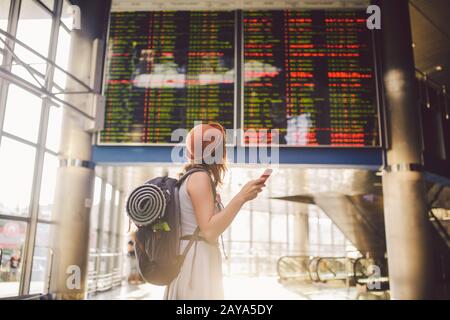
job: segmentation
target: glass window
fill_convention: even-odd
[[[59,29],[59,33],[58,40],[57,50],[55,62],[59,67],[66,71],[67,71],[68,66],[70,49],[71,35],[62,25]],[[66,78],[67,78],[66,74],[59,70],[55,68],[54,77],[54,82],[58,85],[63,89],[65,89],[66,82]]]
[[[3,31],[7,31],[8,19],[10,7],[10,0],[0,0],[0,29]],[[4,46],[2,42],[0,40],[0,48],[3,48]],[[5,36],[1,35],[0,34],[0,38],[4,40],[5,40]],[[1,62],[1,58],[0,60]]]
[[[286,243],[287,241],[287,230],[286,226],[287,222],[287,216],[283,214],[272,214],[271,219],[272,217],[271,230],[271,241],[274,242],[282,242]]]
[[[241,211],[236,217],[233,222],[231,230],[231,235],[232,241],[250,241],[250,212],[248,211]]]
[[[296,227],[295,226],[296,220],[294,214],[289,214],[288,217],[288,242],[290,250],[295,251],[296,249],[294,244],[296,243],[295,234]]]
[[[253,241],[258,242],[264,242],[269,241],[269,213],[267,212],[258,212],[254,211],[253,214]]]
[[[119,206],[120,196],[120,192],[117,190],[115,190],[114,203],[114,207],[113,209],[114,213],[113,218],[114,220],[112,224],[112,229],[110,230],[115,237],[117,229],[118,221],[118,216],[121,214]],[[115,242],[113,240],[113,246]]]
[[[95,250],[97,245],[98,224],[100,205],[101,197],[102,179],[98,177],[95,177],[94,192],[93,202],[91,210],[90,225],[90,248]]]
[[[97,252],[97,248],[98,230],[96,229],[90,229],[89,240],[90,252]]]
[[[43,169],[40,195],[39,206],[39,218],[46,220],[51,220],[51,214],[56,184],[57,175],[57,171],[59,166],[59,162],[57,157],[49,153],[45,153]]]
[[[40,2],[42,2],[49,10],[53,11],[54,9],[54,0],[40,0]]]
[[[318,218],[310,216],[308,220],[309,222],[309,240],[310,244],[318,244],[319,242]]]
[[[64,0],[61,15],[61,21],[68,29],[72,29],[73,17],[73,11],[71,7],[71,5],[68,0]]]
[[[47,57],[48,53],[51,34],[52,16],[40,5],[33,1],[22,1],[20,11],[16,37],[21,41],[45,57]],[[30,63],[34,60],[34,56],[31,52],[27,51],[23,48],[18,48],[20,52],[16,52],[21,54],[20,58],[25,59],[25,62]]]
[[[35,160],[35,148],[5,137],[1,139],[0,152],[0,213],[4,214],[25,216],[29,216],[29,207]]]
[[[108,258],[107,256],[103,256],[101,257],[100,258],[100,274],[104,274],[108,273]]]
[[[31,68],[27,69],[21,65],[15,64],[12,66],[11,71],[12,73],[26,81],[29,82],[34,85],[37,86],[41,87],[45,85],[45,63],[43,59],[40,64],[36,64]],[[33,76],[29,73],[32,72],[34,76]]]
[[[37,227],[36,236],[35,246],[34,250],[32,266],[32,272],[30,286],[30,293],[43,293],[46,291],[47,283],[47,268],[52,261],[51,253],[49,249],[49,242],[51,225],[44,223],[38,223]]]
[[[47,10],[33,1],[22,1],[19,17],[19,19],[16,36],[18,40],[22,41],[26,45],[45,57],[47,57],[49,48],[51,33],[52,17]],[[44,59],[40,58],[36,54],[17,43],[15,46],[14,51],[21,61],[45,76],[47,65]],[[17,75],[34,84],[37,84],[35,79],[32,78],[28,71],[21,66],[16,66],[12,67],[12,72]],[[38,82],[43,83],[45,79],[39,78]]]
[[[345,237],[344,235],[337,226],[333,224],[333,228],[334,244],[337,245],[344,246],[345,244]]]
[[[46,141],[46,147],[50,150],[55,152],[59,152],[60,142],[62,131],[62,129],[63,107],[50,106],[48,126]]]
[[[102,238],[102,252],[105,252],[109,253],[111,248],[110,247],[109,243],[110,239],[110,237],[109,233],[105,232],[104,231]]]
[[[106,183],[105,195],[104,204],[103,228],[104,231],[109,231],[110,229],[110,221],[112,213],[112,208],[111,203],[112,199],[113,189],[112,185],[108,183]]]
[[[91,229],[97,229],[98,227],[98,222],[100,205],[101,197],[102,179],[98,177],[95,177],[94,190],[94,194],[93,203],[91,211]]]
[[[27,223],[23,222],[7,220],[0,220],[0,248],[1,252],[0,275],[0,297],[17,296],[19,292],[20,277],[23,263],[24,242],[26,234]]]
[[[10,133],[32,142],[36,142],[38,137],[42,100],[36,96],[14,85],[10,85],[8,91],[4,124],[3,130]]]
[[[35,246],[34,251],[32,266],[32,272],[30,284],[30,294],[37,293],[44,293],[46,290],[47,284],[46,286],[47,274],[46,276],[47,268],[47,262],[50,261],[50,252],[49,248]]]
[[[331,220],[328,218],[319,218],[320,230],[320,243],[325,245],[329,245],[332,244],[331,230],[332,224]]]

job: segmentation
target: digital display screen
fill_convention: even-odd
[[[171,144],[179,142],[172,135],[178,129],[191,129],[196,121],[221,123],[226,129],[235,129],[235,118],[244,130],[242,141],[245,145],[276,143],[285,146],[371,147],[380,145],[375,66],[372,33],[366,26],[367,13],[356,10],[278,10],[274,11],[244,11],[241,16],[232,11],[183,11],[115,12],[111,14],[105,84],[106,105],[104,130],[100,133],[99,144]],[[235,92],[235,82],[238,78],[242,84],[241,90]],[[243,44],[240,52],[235,52],[236,40]],[[241,66],[242,72],[236,73],[236,65]],[[234,114],[239,105],[242,114]]]
[[[245,144],[275,143],[275,136],[279,145],[296,146],[344,146],[359,147],[379,145],[379,134],[375,72],[371,32],[366,26],[367,15],[364,11],[318,10],[304,10],[294,11],[245,11],[243,15],[244,35],[244,91],[243,126],[246,133],[243,139]],[[279,129],[277,134],[263,129]]]
[[[235,12],[193,11],[156,11],[154,12],[111,12],[105,83],[106,104],[104,129],[100,134],[100,144],[129,144],[176,143],[180,140],[173,141],[172,133],[177,129],[191,129],[195,121],[212,122],[219,122],[227,129],[234,129],[234,87],[235,77],[234,56]]]

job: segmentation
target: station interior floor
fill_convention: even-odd
[[[321,283],[295,282],[284,284],[279,283],[278,278],[269,276],[259,277],[237,276],[224,276],[224,284],[225,300],[332,300],[376,300],[385,299],[386,297],[382,295],[370,294],[359,292],[357,288],[353,287],[347,287],[345,283],[340,281],[335,283]],[[89,300],[162,300],[165,287],[151,285],[146,283],[145,284],[131,285],[123,282],[123,285],[112,290],[88,296]]]

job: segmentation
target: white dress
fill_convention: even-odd
[[[219,300],[224,299],[222,271],[222,261],[221,254],[218,243],[211,243],[203,241],[196,241],[192,246],[188,252],[178,275],[165,290],[164,298],[170,300],[208,300]],[[181,227],[182,235],[192,235],[197,227],[195,215],[191,200],[186,188],[186,184],[189,177],[180,186],[179,192],[181,215]],[[180,249],[180,254],[189,242],[189,240],[181,240]]]

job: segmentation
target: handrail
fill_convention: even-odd
[[[277,273],[278,275],[281,279],[294,278],[299,276],[289,276],[285,274],[282,270],[282,264],[286,259],[293,260],[298,263],[298,260],[302,260],[302,262],[306,261],[309,262],[310,256],[304,256],[301,255],[297,256],[281,256],[277,261]],[[304,273],[309,275],[309,271],[307,265],[304,269]],[[300,266],[301,263],[299,264],[292,262],[290,263],[295,265],[293,266]],[[286,264],[289,264],[289,261],[287,261]]]
[[[101,253],[91,253],[90,252],[89,257],[106,257],[121,256],[124,254],[120,253],[105,253],[99,252]]]
[[[301,256],[309,259],[308,269],[309,279],[313,282],[320,282],[324,283],[328,281],[338,280],[341,281],[346,281],[348,287],[350,279],[354,279],[354,283],[368,285],[372,283],[376,283],[380,285],[375,290],[386,290],[389,284],[389,278],[380,274],[380,275],[374,278],[375,274],[366,274],[365,269],[366,265],[359,263],[366,260],[370,262],[372,259],[361,257],[356,259],[348,257],[322,257],[318,256],[314,257],[309,257]],[[322,261],[327,261],[331,263],[337,262],[341,263],[339,270],[334,270],[332,266],[325,266],[327,271],[334,275],[328,279],[324,279],[321,275],[321,269],[323,266]],[[287,258],[297,258],[300,256],[283,256],[277,261],[281,261]],[[284,280],[287,278],[279,273],[280,280]],[[362,270],[357,270],[357,266],[361,266]]]
[[[347,267],[346,263],[351,260],[350,259],[346,257],[319,257],[319,258],[316,265],[316,270],[317,278],[319,282],[325,282],[331,279],[322,279],[319,273],[320,272],[319,268],[321,260],[322,261],[333,261],[344,260],[344,270],[345,268],[346,279],[348,276]],[[328,265],[326,267],[329,272],[332,273],[335,278],[336,278],[337,274],[338,273],[334,270],[330,269]],[[332,279],[335,280],[343,280],[345,279]]]
[[[109,290],[116,286],[120,285],[122,281],[121,271],[120,268],[115,268],[112,272],[104,274],[94,275],[89,275],[88,278],[88,285],[87,283],[88,288],[87,290],[88,294],[92,294],[96,292],[101,292]]]
[[[110,272],[104,273],[99,272],[96,270],[88,270],[87,289],[87,294],[94,294],[97,292],[101,292],[109,290],[116,286],[121,285],[122,281],[122,269],[120,267],[112,268]],[[92,252],[89,254],[89,258],[98,259],[113,259],[117,257],[121,257],[126,254],[119,252]]]
[[[308,266],[308,270],[309,276],[311,281],[316,282],[317,280],[317,278],[314,278],[313,276],[314,272],[313,270],[314,266],[313,265],[315,262],[317,266],[317,262],[316,261],[320,258],[318,257],[313,257],[310,261]]]

